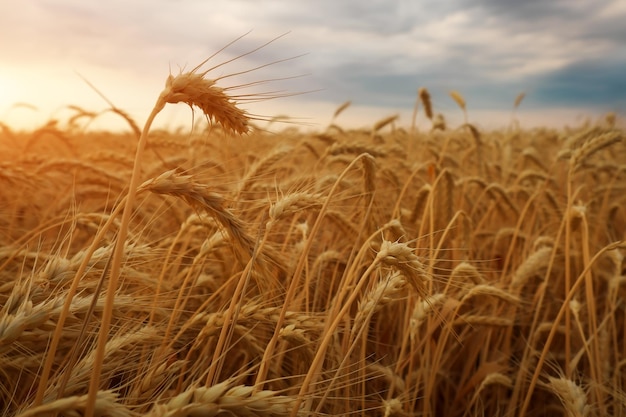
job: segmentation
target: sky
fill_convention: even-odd
[[[448,93],[457,90],[466,100],[470,122],[485,128],[506,126],[511,122],[514,99],[523,91],[526,95],[515,115],[523,127],[576,125],[614,110],[621,119],[626,111],[626,0],[325,0],[133,0],[30,0],[19,2],[0,1],[0,121],[16,129],[34,129],[51,119],[65,120],[76,113],[66,107],[71,104],[96,113],[109,106],[86,82],[85,78],[112,102],[142,125],[170,73],[189,70],[236,39],[246,35],[206,62],[207,69],[270,43],[256,51],[212,70],[207,76],[211,78],[247,72],[218,81],[224,86],[269,80],[250,89],[249,93],[278,92],[292,97],[240,104],[250,113],[268,118],[287,115],[300,126],[322,130],[330,123],[335,109],[349,99],[353,103],[335,121],[340,125],[362,128],[390,115],[399,114],[398,124],[409,126],[419,86],[430,90],[436,112],[442,112],[450,124],[462,123],[462,113]],[[192,119],[188,106],[171,104],[158,116],[157,127],[190,126]],[[95,120],[93,128],[124,129],[126,124],[115,114],[106,114]],[[429,126],[419,111],[418,127]]]

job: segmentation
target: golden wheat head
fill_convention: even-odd
[[[196,73],[197,67],[193,70],[174,76],[170,74],[166,81],[165,87],[160,96],[160,101],[173,104],[182,102],[187,104],[191,107],[195,106],[199,107],[207,118],[213,123],[218,123],[228,132],[238,134],[246,134],[249,130],[249,119],[245,111],[237,107],[236,103],[226,94],[224,90],[216,85],[215,80],[205,78],[206,72]]]

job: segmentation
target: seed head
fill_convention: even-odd
[[[206,72],[197,73],[198,66],[194,70],[174,76],[170,74],[166,81],[164,90],[160,93],[159,102],[163,107],[167,103],[186,103],[191,107],[196,106],[200,108],[205,116],[213,123],[219,123],[228,133],[243,134],[249,132],[249,118],[244,110],[238,108],[236,102],[225,93],[224,89],[217,86],[215,80],[205,78]]]

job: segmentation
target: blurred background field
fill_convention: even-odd
[[[133,209],[93,415],[129,416],[262,415],[498,416],[616,416],[625,414],[624,238],[626,233],[626,145],[614,114],[575,127],[526,129],[513,121],[505,130],[481,130],[469,122],[451,126],[438,114],[416,126],[402,126],[396,118],[382,116],[363,129],[341,128],[345,104],[323,130],[313,131],[278,122],[258,122],[248,135],[234,136],[200,119],[193,129],[151,131],[141,165],[141,184]],[[120,202],[126,194],[140,128],[114,133],[90,129],[88,122],[95,115],[75,107],[77,118],[49,123],[34,130],[17,132],[4,125],[0,140],[0,403],[3,416],[83,415],[86,411],[97,337],[105,307],[110,260],[119,226]],[[45,360],[50,366],[46,384],[40,384]],[[54,335],[60,335],[55,351],[49,348]],[[463,96],[452,98],[464,108]]]

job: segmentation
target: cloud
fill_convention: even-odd
[[[237,82],[311,74],[305,77],[273,83],[266,88],[293,91],[323,90],[297,97],[301,101],[329,102],[331,106],[350,99],[365,106],[412,107],[418,86],[426,86],[443,109],[456,107],[446,96],[449,90],[459,90],[474,109],[508,109],[520,90],[528,93],[527,103],[536,106],[623,106],[626,87],[620,73],[626,62],[626,48],[622,47],[626,34],[626,4],[621,0],[557,0],[549,2],[537,0],[453,0],[449,1],[371,0],[268,1],[236,0],[152,0],[89,2],[78,0],[34,0],[16,5],[0,3],[0,25],[5,40],[0,71],[25,77],[55,80],[57,84],[73,79],[74,87],[70,89],[48,82],[23,82],[23,90],[46,91],[63,104],[81,97],[78,91],[94,96],[73,73],[75,69],[115,97],[124,97],[123,102],[139,109],[141,101],[151,104],[170,68],[176,73],[178,66],[190,68],[246,32],[253,31],[208,62],[207,67],[241,56],[288,30],[292,32],[256,52],[215,70],[213,77],[251,69],[306,53],[300,58],[263,68],[231,80]],[[72,96],[62,100],[63,91]]]
[[[542,77],[537,83],[540,87],[535,93],[535,103],[540,103],[546,107],[554,105],[562,106],[566,105],[573,107],[593,106],[606,109],[619,108],[626,111],[626,77],[624,69],[626,68],[626,59],[616,60],[608,59],[601,62],[595,61],[586,61],[577,63]]]

